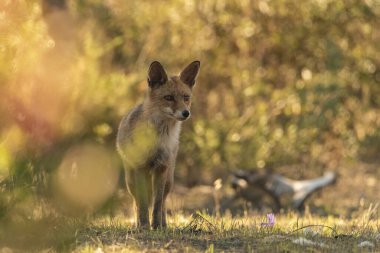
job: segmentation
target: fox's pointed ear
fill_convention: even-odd
[[[180,73],[180,80],[192,88],[195,84],[196,79],[199,72],[200,66],[200,61],[195,61],[191,63]]]
[[[154,88],[155,87],[163,84],[167,82],[168,78],[167,79],[167,75],[162,65],[157,61],[155,61],[151,63],[151,64],[148,71],[148,84],[150,88]]]

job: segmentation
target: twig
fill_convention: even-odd
[[[205,221],[209,228],[211,227],[214,229],[216,229],[216,226],[212,223],[199,212],[196,212],[196,213],[192,215],[192,220],[180,231],[183,231],[189,228],[195,230],[198,226],[198,225],[202,226],[202,225]]]
[[[199,212],[196,213],[196,214],[205,221],[215,229],[216,229],[216,226],[213,224],[207,219]]]
[[[336,230],[333,228],[329,226],[325,225],[311,224],[312,225],[307,225],[300,228],[298,228],[286,234],[288,235],[292,234],[300,230],[310,227],[323,227],[328,228],[333,231],[334,235],[337,235],[338,234]]]
[[[173,244],[174,240],[170,240],[169,242],[165,244],[164,248],[167,249],[168,248]]]

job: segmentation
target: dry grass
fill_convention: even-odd
[[[172,217],[169,229],[162,231],[139,231],[133,228],[131,223],[122,218],[97,220],[88,225],[84,230],[78,231],[75,252],[85,252],[89,251],[108,252],[194,252],[290,252],[345,252],[380,251],[380,223],[378,218],[369,218],[365,213],[361,219],[348,220],[332,217],[319,217],[308,215],[301,217],[294,213],[277,215],[275,227],[269,228],[261,228],[260,223],[265,219],[260,214],[238,218],[226,217],[216,218],[197,213],[191,216],[176,215]],[[360,243],[367,242],[373,246],[359,247]],[[298,245],[296,239],[301,243],[315,245]]]
[[[211,216],[201,213],[190,214],[190,210],[207,209],[207,204],[214,206],[212,188],[208,196],[204,187],[197,191],[182,193],[178,190],[171,194],[168,203],[172,213],[169,217],[169,228],[165,230],[151,231],[140,231],[134,228],[133,221],[128,215],[104,216],[69,219],[56,214],[54,219],[44,219],[42,214],[35,217],[24,217],[15,214],[13,219],[2,223],[0,227],[0,252],[25,252],[25,250],[35,252],[161,252],[380,252],[380,210],[378,204],[378,184],[371,186],[365,183],[366,173],[360,170],[353,180],[344,174],[339,181],[337,186],[324,189],[323,194],[317,194],[308,203],[314,204],[323,203],[319,208],[306,208],[306,212],[302,215],[292,212],[277,214],[274,227],[263,228],[259,225],[266,219],[265,213],[252,212],[242,207],[242,216],[231,216],[229,211],[222,215]],[[131,202],[126,199],[121,209],[131,211]],[[123,194],[123,200],[130,196]],[[317,215],[322,213],[331,215]],[[321,212],[321,208],[326,211]]]
[[[67,251],[72,252],[209,252],[380,252],[380,220],[376,210],[366,210],[360,218],[349,220],[331,216],[323,217],[306,214],[302,216],[295,213],[291,213],[276,215],[276,222],[274,227],[261,227],[260,225],[265,219],[265,215],[254,213],[240,217],[221,216],[217,217],[198,213],[191,215],[176,214],[170,217],[170,226],[167,230],[147,231],[140,231],[133,227],[132,219],[121,216],[110,218],[97,218],[87,222],[69,221],[55,225],[54,230],[49,232],[55,239],[51,240],[52,244],[46,244],[42,247],[33,247],[34,251],[55,252]],[[0,251],[1,252],[9,249],[4,247]],[[17,252],[17,246],[11,248]]]
[[[348,177],[342,177],[337,186],[324,189],[323,194],[318,194],[312,198],[311,204],[322,202],[327,205],[320,205],[319,209],[313,208],[306,208],[306,213],[302,215],[293,212],[277,214],[274,227],[263,228],[259,225],[266,219],[265,213],[252,212],[243,208],[240,213],[244,215],[232,216],[229,211],[222,215],[211,216],[201,213],[190,214],[191,210],[206,208],[207,204],[213,205],[212,187],[209,195],[202,189],[193,193],[181,194],[178,190],[174,192],[168,202],[172,213],[169,217],[169,228],[165,230],[153,231],[140,231],[134,228],[133,221],[128,215],[107,216],[72,218],[63,218],[58,215],[51,219],[44,218],[43,214],[32,217],[25,217],[15,214],[12,219],[1,223],[0,230],[0,252],[25,252],[25,250],[35,252],[183,252],[380,252],[380,210],[378,204],[369,204],[378,201],[376,193],[377,185],[370,187],[365,184],[358,184],[361,178],[363,183],[366,173],[362,173],[349,182]],[[131,201],[125,201],[121,209],[130,210]],[[361,192],[365,192],[366,198],[361,197]],[[318,212],[322,208],[326,208],[326,212]],[[321,213],[330,215],[317,215]]]

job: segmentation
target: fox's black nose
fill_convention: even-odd
[[[185,118],[189,117],[190,113],[188,110],[184,110],[182,113],[182,116]]]

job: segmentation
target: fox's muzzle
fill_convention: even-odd
[[[184,118],[188,118],[190,115],[190,111],[188,110],[184,110],[183,112],[182,110],[182,115]]]
[[[186,110],[178,111],[175,113],[175,118],[180,121],[183,121],[190,117],[191,114],[189,110],[185,109]]]

